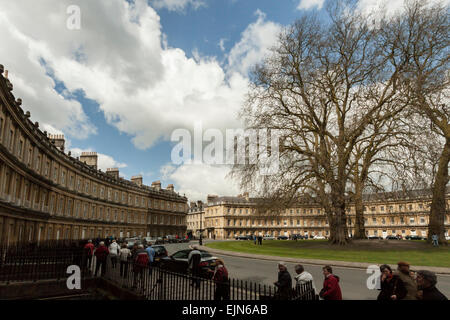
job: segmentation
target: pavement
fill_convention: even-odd
[[[230,251],[221,250],[209,247],[204,246],[200,246],[200,248],[209,252],[222,255],[229,256],[254,259],[274,261],[281,261],[302,264],[315,265],[319,265],[323,266],[328,265],[339,267],[355,268],[367,270],[369,266],[377,265],[374,263],[362,263],[358,262],[336,261],[330,260],[308,259],[304,259],[264,255],[245,253]],[[427,270],[443,275],[450,275],[450,268],[438,267],[425,266],[421,266],[411,265],[409,269],[416,270]],[[393,271],[397,269],[397,265],[390,265]]]

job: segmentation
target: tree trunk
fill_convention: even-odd
[[[430,212],[428,232],[428,241],[431,241],[431,237],[435,234],[438,235],[439,243],[446,244],[445,235],[445,227],[446,203],[446,186],[449,180],[449,172],[448,167],[450,159],[450,138],[447,138],[443,151],[440,158],[433,188],[432,202]]]
[[[362,190],[356,190],[355,195],[354,201],[355,203],[355,223],[354,227],[355,233],[354,231],[353,239],[366,239],[365,227],[364,218],[364,210],[362,195]]]
[[[333,244],[346,245],[349,241],[348,232],[345,209],[346,204],[345,199],[344,190],[341,192],[332,192],[333,196],[332,201],[332,212],[329,216],[330,234],[330,242]]]

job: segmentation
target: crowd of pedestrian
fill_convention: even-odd
[[[436,274],[434,272],[426,270],[420,270],[416,272],[410,270],[410,264],[402,261],[397,263],[397,272],[393,272],[389,265],[382,265],[380,268],[381,273],[380,286],[380,292],[377,299],[382,301],[403,300],[447,300],[449,299],[436,288],[437,280]]]
[[[128,243],[125,241],[119,244],[116,239],[110,238],[102,240],[96,239],[95,242],[92,240],[88,240],[84,247],[84,258],[83,266],[89,271],[93,271],[94,276],[105,275],[108,266],[107,262],[109,258],[111,269],[116,269],[119,261],[120,275],[121,278],[128,278],[129,266],[131,264],[134,278],[133,286],[137,286],[137,282],[144,279],[143,274],[144,270],[148,269],[150,275],[152,272],[152,266],[154,265],[155,251],[152,246],[152,243],[146,243],[146,245],[135,243],[131,249],[128,248]],[[95,255],[95,265],[93,269],[92,262]]]

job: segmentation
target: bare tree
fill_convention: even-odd
[[[355,222],[353,239],[365,239],[366,237],[364,222],[363,192],[370,189],[371,193],[382,191],[386,191],[387,186],[386,182],[392,179],[399,166],[405,169],[404,160],[400,157],[392,157],[391,154],[401,154],[404,149],[411,149],[411,141],[414,141],[417,131],[412,131],[409,124],[402,119],[409,117],[407,109],[406,112],[400,112],[390,118],[376,115],[368,126],[366,133],[357,140],[353,153],[351,179],[353,187],[352,202],[355,207]],[[402,105],[406,109],[407,104],[399,99],[393,100],[398,106]],[[406,170],[411,170],[411,167]]]
[[[411,107],[420,115],[426,117],[431,124],[430,129],[434,135],[440,137],[431,142],[442,146],[434,177],[428,234],[429,240],[433,234],[438,235],[441,242],[445,242],[445,234],[444,222],[446,211],[446,187],[449,181],[450,143],[450,115],[449,96],[450,92],[449,79],[449,59],[450,55],[449,48],[449,7],[442,4],[430,5],[429,1],[420,1],[416,0],[407,2],[405,13],[383,27],[387,36],[391,39],[391,43],[395,48],[395,55],[408,61],[403,84],[406,89],[403,93],[410,102]]]
[[[287,204],[298,201],[301,194],[309,194],[324,208],[330,228],[330,242],[344,245],[348,240],[346,208],[350,199],[348,192],[352,190],[352,176],[357,167],[355,153],[360,141],[375,134],[377,124],[380,128],[404,109],[404,104],[394,103],[398,95],[405,59],[394,54],[392,46],[380,32],[379,28],[369,24],[370,19],[362,15],[348,2],[337,1],[332,3],[328,10],[329,20],[320,20],[314,15],[305,15],[280,35],[278,46],[273,49],[271,56],[255,68],[253,75],[253,83],[242,111],[242,115],[248,128],[265,128],[281,130],[280,165],[278,173],[267,176],[258,175],[258,164],[238,165],[233,168],[233,175],[240,177],[241,187],[257,191],[265,197],[277,202]]]

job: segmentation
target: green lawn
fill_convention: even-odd
[[[367,241],[355,242],[346,246],[333,246],[328,244],[326,240],[308,240],[294,241],[264,240],[262,246],[257,246],[251,241],[234,241],[216,242],[205,244],[209,247],[224,250],[256,254],[298,258],[342,261],[361,262],[381,264],[386,263],[391,264],[395,264],[399,261],[408,261],[411,265],[445,267],[450,267],[450,247],[444,247],[434,248],[423,241],[419,242],[401,241],[375,241],[371,240]]]

